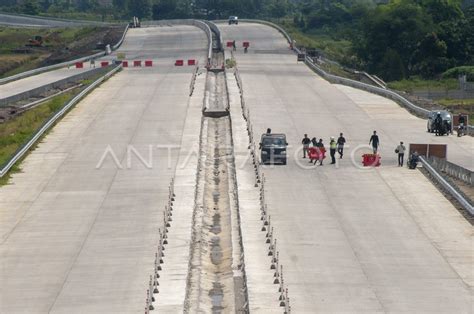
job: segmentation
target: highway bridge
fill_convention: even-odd
[[[208,72],[208,35],[196,26],[168,24],[130,29],[120,50],[130,60],[153,60],[153,67],[127,67],[107,80],[68,113],[21,163],[21,172],[13,174],[10,184],[0,187],[0,313],[219,313],[242,312],[263,313],[390,312],[425,313],[473,313],[473,269],[472,226],[422,172],[397,167],[394,149],[399,142],[448,144],[448,160],[473,170],[473,137],[436,137],[426,132],[426,121],[416,117],[389,99],[350,87],[329,83],[298,61],[280,32],[267,25],[243,22],[236,25],[217,24],[224,42],[236,40],[237,51],[214,52]],[[312,166],[301,156],[300,143],[304,133],[327,140],[343,132],[348,142],[345,155],[336,165]],[[263,166],[251,155],[252,145],[268,127],[275,133],[285,133],[289,142],[287,166]],[[382,167],[366,169],[359,167],[361,155],[374,129],[381,138]],[[224,115],[218,118],[203,116],[202,109],[214,93],[229,96],[218,106]],[[210,72],[221,73],[223,61],[235,57],[236,67],[226,69],[223,81],[207,79]],[[197,59],[199,66],[175,66],[176,60]],[[244,41],[251,43],[247,54],[241,46]]]

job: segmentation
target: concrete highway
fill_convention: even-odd
[[[149,276],[152,272],[158,233],[163,221],[162,212],[167,201],[169,180],[175,173],[175,169],[188,111],[189,89],[194,67],[173,67],[175,58],[194,58],[203,63],[207,56],[207,38],[203,30],[190,26],[131,29],[121,49],[128,57],[153,59],[163,66],[124,69],[91,93],[68,114],[21,164],[22,172],[14,174],[10,184],[0,188],[0,313],[143,313]],[[189,129],[191,142],[199,133],[199,129]],[[190,119],[200,122],[200,115],[192,115]],[[190,182],[195,178],[195,171],[191,171]],[[142,157],[143,161],[133,152],[134,148]]]
[[[394,150],[399,141],[410,143],[448,143],[448,159],[473,170],[473,138],[439,137],[426,133],[426,121],[415,117],[393,102],[378,96],[343,86],[333,85],[319,77],[303,64],[296,62],[296,56],[289,51],[287,41],[275,30],[264,25],[242,23],[230,26],[219,23],[225,41],[236,40],[238,49],[235,55],[243,83],[244,98],[249,109],[256,138],[269,127],[275,133],[286,133],[290,144],[288,166],[264,167],[266,199],[277,239],[281,262],[285,267],[285,281],[288,285],[293,313],[338,312],[350,312],[471,313],[473,304],[472,289],[474,283],[473,272],[472,227],[431,183],[420,172],[397,167]],[[329,155],[322,166],[311,166],[302,156],[300,145],[304,133],[324,140],[327,149],[330,136],[338,136],[342,131],[348,142],[344,158],[331,165]],[[367,145],[373,130],[377,130],[381,140],[382,167],[370,170],[359,169],[363,149],[354,151],[358,145]],[[250,41],[249,53],[243,54],[242,41]],[[252,281],[257,274],[248,273],[248,281]],[[242,215],[242,226],[247,225],[246,216]],[[260,230],[255,227],[255,234],[247,237],[257,237]],[[247,154],[246,150],[235,153]],[[351,162],[352,151],[355,157]]]
[[[139,35],[135,32],[134,36],[127,36],[119,50],[112,53],[112,54],[96,60],[96,67],[100,67],[100,62],[104,60],[110,62],[117,57],[117,53],[121,53],[130,64],[129,67],[133,66],[133,60],[141,60],[143,67],[145,59],[154,61],[155,65],[167,68],[174,64],[170,60],[181,58],[186,58],[191,59],[202,52],[202,47],[197,48],[196,44],[193,40],[193,36],[189,36],[194,30],[183,31],[177,34],[171,26],[162,26],[160,29],[160,37],[153,36],[157,29],[155,27],[147,28],[142,28]],[[89,62],[84,62],[84,69],[77,69],[73,66],[50,71],[11,82],[6,84],[0,85],[0,99],[21,93],[68,77],[91,69]],[[182,49],[185,45],[188,49]],[[183,51],[181,54],[176,51]]]
[[[83,69],[77,69],[74,67],[57,69],[57,70],[50,71],[36,75],[27,77],[23,79],[17,80],[6,84],[0,85],[0,99],[6,98],[44,85],[56,82],[79,73],[89,71],[90,69],[88,62]]]
[[[130,29],[120,49],[104,59],[113,60],[120,52],[126,60],[153,60],[153,67],[126,67],[92,92],[62,119],[20,165],[21,171],[12,175],[10,184],[0,187],[0,313],[142,313],[158,242],[158,229],[163,227],[163,212],[168,200],[168,184],[174,177],[175,197],[170,232],[154,306],[157,313],[181,313],[187,309],[220,307],[219,295],[229,298],[228,289],[236,278],[246,278],[248,308],[253,313],[276,313],[282,311],[274,278],[259,209],[261,195],[248,154],[247,122],[243,118],[238,84],[231,68],[227,70],[221,96],[228,95],[232,132],[212,130],[212,118],[201,119],[203,102],[207,90],[205,69],[200,69],[196,79],[194,92],[190,97],[190,86],[195,66],[174,67],[175,59],[195,59],[203,66],[207,59],[207,36],[201,29],[191,26],[161,26]],[[410,143],[448,143],[448,160],[473,170],[473,137],[436,137],[426,132],[426,121],[415,117],[395,103],[376,95],[325,81],[296,59],[283,36],[271,27],[250,23],[231,25],[219,24],[225,42],[236,39],[238,50],[234,53],[243,85],[243,95],[256,138],[269,127],[275,133],[286,133],[289,144],[287,166],[263,166],[265,196],[288,292],[293,313],[341,312],[473,313],[473,273],[472,226],[420,171],[397,167],[394,150],[399,141]],[[322,166],[315,166],[303,159],[300,145],[303,134],[323,139],[327,148],[330,136],[338,136],[342,131],[347,140],[344,157],[331,166],[329,155]],[[214,255],[204,237],[195,236],[202,231],[220,233],[229,223],[233,228],[221,243],[226,259],[229,284],[217,287],[211,281],[224,270],[195,272],[203,266],[200,258]],[[373,130],[377,130],[381,140],[382,167],[362,170],[360,161]],[[28,87],[55,75],[77,73],[75,69],[62,69],[4,85],[2,96],[13,86]],[[213,207],[214,218],[200,219],[199,215],[213,208],[198,198],[204,190],[213,199],[230,197],[221,208]],[[218,153],[236,163],[234,182],[231,168],[210,172],[220,159]],[[203,172],[217,186],[221,178],[225,179],[219,192],[201,187]],[[217,230],[213,219],[233,206],[237,207]],[[208,146],[211,139],[232,143],[234,156],[229,148]],[[234,250],[236,229],[241,235],[243,253]],[[243,54],[242,41],[250,41],[249,53]]]

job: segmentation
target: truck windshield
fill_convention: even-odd
[[[281,146],[285,145],[285,142],[283,138],[279,138],[267,137],[265,138],[263,138],[262,145],[265,146]]]

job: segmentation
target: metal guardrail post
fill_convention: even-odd
[[[426,161],[424,157],[420,156],[419,159],[420,160],[422,164],[427,170],[434,178],[439,183],[464,207],[471,215],[474,215],[474,208],[459,192],[455,190],[453,186],[446,181],[438,172],[435,168],[431,166],[427,160]]]
[[[96,87],[106,79],[114,74],[121,69],[121,65],[117,65],[116,67],[98,79],[93,83],[72,99],[58,112],[42,126],[26,144],[22,146],[8,162],[3,167],[0,171],[0,177],[3,177],[11,168],[15,163],[23,157],[26,153],[51,126],[61,117],[73,106],[77,103],[92,90]]]

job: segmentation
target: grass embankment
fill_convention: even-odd
[[[417,78],[411,78],[413,79],[399,81],[389,82],[388,87],[395,90],[404,91],[408,93],[413,93],[417,91],[442,91],[457,90],[460,88],[458,80],[454,78],[444,78],[437,80],[425,80]],[[474,125],[474,99],[437,99],[432,101],[455,114],[465,113],[469,115],[469,124]]]
[[[274,21],[283,27],[296,42],[298,47],[305,47],[308,52],[315,49],[323,54],[326,58],[340,62],[351,57],[351,42],[332,37],[322,31],[304,32],[295,26],[291,20]],[[469,79],[474,77],[474,67],[459,67],[448,70],[444,73],[439,80],[426,80],[418,77],[397,81],[388,82],[387,86],[391,89],[412,93],[415,91],[446,91],[459,89],[459,83],[457,77],[460,73],[467,73]],[[434,101],[454,113],[466,113],[470,115],[469,123],[474,125],[474,99],[442,99]],[[352,73],[346,71],[342,66],[332,63],[327,63],[322,65],[323,69],[333,74],[344,77],[356,79]]]
[[[458,80],[453,78],[449,78],[437,80],[426,80],[414,77],[406,80],[388,82],[387,85],[389,88],[410,93],[417,90],[424,90],[441,91],[454,90],[459,89],[459,84]]]
[[[28,141],[34,134],[49,118],[60,110],[66,102],[73,98],[77,93],[79,89],[75,89],[60,95],[59,95],[35,108],[27,111],[13,119],[9,120],[4,123],[0,124],[0,166],[3,166],[15,153],[21,146],[28,142]],[[2,178],[0,178],[0,185],[8,183],[9,175],[8,173]],[[15,166],[9,173],[20,170]]]
[[[295,41],[298,47],[304,47],[309,54],[311,55],[315,53],[323,55],[326,58],[340,63],[345,58],[350,55],[351,43],[350,41],[329,36],[326,32],[320,30],[316,30],[309,32],[304,32],[296,27],[291,20],[283,20],[275,22],[282,26]],[[351,73],[344,70],[343,67],[336,64],[326,63],[321,65],[323,69],[324,69],[330,73],[344,77],[353,78]]]
[[[64,19],[73,20],[93,21],[98,22],[125,22],[129,20],[118,19],[113,16],[115,15],[104,15],[96,13],[86,12],[58,12],[56,13],[40,13],[40,16],[43,17],[48,18],[48,17]]]
[[[21,72],[30,70],[42,66],[47,65],[49,58],[54,63],[73,58],[78,54],[85,53],[82,51],[77,51],[75,46],[90,38],[89,48],[89,52],[94,49],[95,43],[101,39],[100,34],[105,33],[104,29],[96,27],[54,28],[50,29],[34,28],[22,28],[0,27],[0,78],[10,76]],[[34,36],[41,36],[43,39],[43,47],[25,47]],[[25,50],[22,52],[14,52],[18,49]]]

